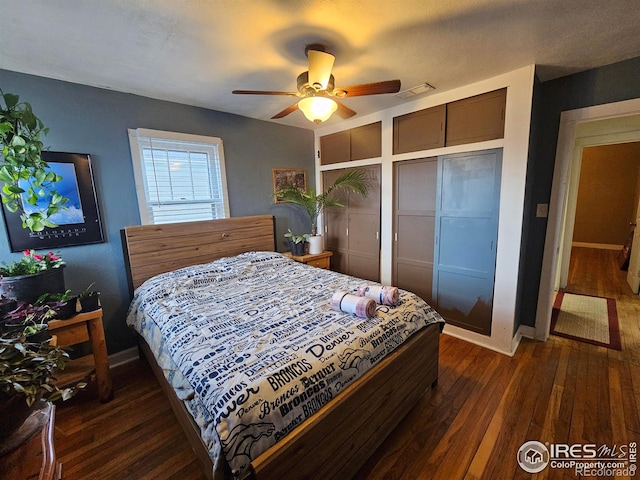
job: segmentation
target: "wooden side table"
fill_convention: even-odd
[[[334,254],[330,251],[325,251],[319,254],[308,254],[300,256],[296,256],[291,254],[291,252],[285,252],[284,254],[289,257],[296,261],[312,266],[325,269],[330,269],[330,257]]]
[[[55,407],[50,403],[40,402],[20,428],[0,444],[0,473],[3,479],[15,479],[60,480],[62,465],[56,461],[56,456],[54,446],[54,425]]]
[[[50,334],[57,336],[57,343],[62,346],[79,344],[87,341],[91,341],[92,354],[76,359],[67,361],[64,370],[60,371],[57,377],[57,384],[62,387],[76,383],[95,374],[100,402],[109,402],[113,397],[113,391],[110,373],[102,320],[102,308],[92,312],[80,313],[66,320],[52,320],[48,322]]]

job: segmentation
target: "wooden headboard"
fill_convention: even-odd
[[[207,263],[219,258],[256,250],[275,251],[275,221],[272,215],[255,216],[238,217],[216,220],[168,224],[130,226],[121,230],[122,242],[130,292],[131,293],[146,280],[156,275],[191,265]]]

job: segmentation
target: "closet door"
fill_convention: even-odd
[[[324,217],[325,247],[334,253],[331,259],[331,266],[333,270],[373,281],[379,281],[380,261],[380,242],[379,238],[380,224],[380,165],[360,167],[366,171],[370,186],[368,196],[364,198],[357,194],[347,194],[341,193],[337,195],[344,207],[333,207],[325,209]],[[343,173],[344,169],[323,172],[323,182],[324,188],[332,184],[339,175]]]
[[[437,157],[394,163],[394,244],[393,267],[393,284],[401,288],[414,292],[430,304],[436,306],[432,297],[436,204],[437,174]]]
[[[490,336],[494,285],[502,150],[490,150],[478,152],[443,156],[438,159],[438,206],[436,214],[436,241],[434,261],[433,291],[437,309],[451,324]]]
[[[334,198],[338,199],[346,207],[329,207],[325,209],[323,214],[325,242],[324,243],[325,249],[333,252],[330,262],[332,270],[345,273],[348,269],[347,261],[348,239],[346,234],[348,226],[348,217],[346,205],[348,207],[348,193],[337,191],[332,194]],[[332,170],[323,172],[323,190],[334,183],[334,181],[344,172],[344,168],[337,170]]]
[[[370,187],[366,198],[354,193],[349,193],[348,216],[348,274],[373,281],[379,281],[380,275],[380,224],[381,206],[380,183],[380,165],[361,167],[367,172],[367,176]]]

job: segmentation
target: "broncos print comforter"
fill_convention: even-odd
[[[330,309],[330,300],[336,289],[354,293],[363,281],[353,277],[301,264],[275,252],[250,252],[244,254],[178,270],[152,278],[137,289],[129,311],[127,322],[144,337],[156,354],[165,374],[196,420],[216,466],[220,467],[219,454],[224,455],[233,474],[239,477],[254,458],[285,436],[415,332],[433,322],[443,322],[442,318],[424,301],[412,293],[401,290],[399,306],[378,305],[374,318],[360,318]]]

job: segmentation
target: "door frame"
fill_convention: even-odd
[[[562,112],[559,130],[544,250],[538,298],[535,328],[535,339],[546,341],[549,335],[554,292],[561,282],[561,274],[564,269],[568,270],[568,265],[575,213],[575,205],[577,197],[577,182],[583,147],[607,144],[640,141],[640,129],[633,129],[589,134],[587,128],[591,122],[640,115],[640,99],[630,100]]]
[[[627,272],[627,282],[634,294],[640,294],[640,248],[636,247],[640,244],[640,227],[637,226],[640,222],[640,197],[636,208],[634,231],[632,242],[632,245]],[[635,250],[633,247],[634,243],[636,246]]]

